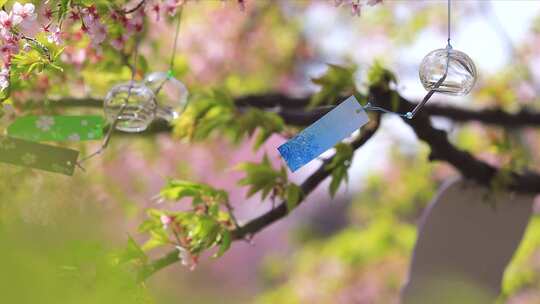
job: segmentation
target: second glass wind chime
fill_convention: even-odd
[[[448,28],[447,44],[445,48],[437,49],[427,54],[421,63],[419,70],[419,76],[422,84],[428,92],[423,99],[412,111],[405,113],[397,113],[368,103],[362,107],[353,95],[337,106],[331,111],[278,148],[279,152],[289,168],[293,172],[310,162],[346,138],[369,121],[366,111],[378,111],[395,114],[408,119],[413,119],[435,93],[439,93],[451,95],[467,95],[476,83],[477,73],[474,63],[468,55],[463,52],[453,49],[451,42],[451,0],[447,0]]]
[[[474,63],[470,57],[463,52],[453,49],[451,42],[451,0],[448,0],[448,35],[446,48],[434,50],[425,57],[420,65],[419,74],[420,79],[425,89],[429,91],[423,100],[415,107],[413,111],[408,113],[407,117],[412,119],[431,97],[435,92],[440,93],[459,96],[468,94],[475,85],[477,78],[477,71]]]

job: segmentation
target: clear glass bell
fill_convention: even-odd
[[[186,87],[182,82],[175,78],[170,73],[164,72],[155,72],[145,76],[144,84],[153,91],[156,98],[156,102],[158,106],[157,112],[157,116],[169,122],[179,117],[186,107],[189,93]]]
[[[431,52],[424,58],[421,64],[419,72],[420,79],[425,89],[429,91],[434,90],[437,92],[453,95],[465,95],[469,93],[475,85],[477,77],[477,71],[474,63],[470,57],[461,51],[445,48],[447,49],[438,49]],[[435,87],[437,83],[445,74],[447,70],[447,74],[445,80],[441,83],[439,87]]]
[[[140,132],[146,130],[155,117],[157,107],[153,91],[143,84],[135,82],[129,82],[114,86],[108,93],[104,102],[104,109],[107,120],[112,124],[118,116],[116,129],[121,131],[133,133]]]

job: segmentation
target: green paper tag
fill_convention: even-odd
[[[14,123],[9,126],[7,131],[9,136],[34,141],[74,141],[97,140],[103,138],[103,130],[105,123],[103,118],[99,116],[25,116],[17,119]]]
[[[7,137],[0,136],[0,162],[3,162],[15,165],[33,168],[51,172],[72,176],[74,172],[79,153],[78,151],[64,148],[46,145],[30,141]]]

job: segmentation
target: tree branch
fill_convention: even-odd
[[[233,240],[239,240],[251,236],[286,216],[292,211],[287,208],[287,202],[283,201],[276,207],[232,231]],[[303,195],[298,204],[294,207],[295,209],[305,201],[306,197],[318,187],[320,183],[326,179],[332,173],[325,168],[333,160],[333,157],[324,161],[322,165],[310,176],[302,183],[301,187]],[[168,253],[161,258],[154,261],[143,269],[141,276],[142,280],[146,279],[159,270],[179,261],[178,252],[175,250]],[[368,125],[372,127],[363,131],[360,136],[350,144],[355,151],[364,145],[375,134],[379,127],[380,121],[380,115],[376,115],[375,123]]]
[[[499,174],[504,173],[502,169],[497,168],[477,159],[470,153],[456,148],[448,139],[446,132],[434,128],[431,124],[430,115],[444,116],[459,121],[475,120],[500,125],[518,127],[526,125],[536,125],[540,124],[539,114],[531,113],[525,111],[515,114],[511,114],[496,110],[487,110],[476,112],[448,107],[430,105],[421,112],[413,120],[403,119],[412,128],[418,137],[429,145],[431,149],[430,160],[439,160],[448,162],[461,172],[464,177],[474,180],[481,184],[490,187]],[[329,108],[312,110],[307,112],[302,109],[305,105],[306,99],[283,98],[279,95],[266,95],[259,98],[250,96],[237,99],[239,106],[260,106],[277,108],[276,112],[289,120],[293,120],[298,123],[307,123],[318,118],[331,109]],[[233,238],[237,240],[253,235],[284,217],[289,213],[286,201],[283,201],[275,208],[248,222],[232,232]],[[528,193],[540,193],[540,175],[533,173],[519,174],[511,171],[510,176],[510,182],[506,185],[509,190]],[[332,173],[326,170],[326,166],[332,159],[324,162],[301,186],[304,196],[297,206],[301,204],[310,193],[324,180]],[[388,89],[386,85],[370,87],[370,93],[378,105],[389,108],[396,92]],[[178,261],[178,253],[174,251],[148,265],[143,272],[143,280],[159,270]],[[375,128],[363,131],[360,137],[352,143],[355,151],[371,138],[378,128],[380,117],[378,114]],[[412,110],[416,105],[398,95],[400,101],[397,111],[405,113]],[[286,103],[288,107],[285,111],[281,109]]]
[[[243,225],[240,228],[233,231],[233,239],[241,239],[256,233],[287,215],[290,210],[288,210],[286,201],[284,201],[275,208]],[[327,170],[326,167],[332,160],[332,158],[324,161],[322,165],[310,176],[302,183],[301,188],[304,195],[304,199],[324,180],[331,174],[331,171]],[[363,131],[361,136],[351,143],[354,150],[358,149],[362,146],[378,131],[380,116],[377,115],[376,123],[373,128]],[[301,204],[305,200],[301,200],[296,207]]]
[[[487,109],[478,111],[474,111],[443,105],[432,104],[424,107],[424,109],[429,115],[436,116],[445,117],[458,122],[478,121],[483,123],[507,127],[514,127],[516,128],[528,126],[540,126],[540,113],[530,111],[526,109],[522,109],[521,111],[514,113],[509,113],[500,109]]]
[[[429,104],[424,107],[422,111],[432,116],[443,117],[450,119],[457,122],[469,122],[474,121],[497,126],[516,128],[520,128],[529,126],[534,127],[540,127],[540,113],[524,109],[515,113],[511,113],[498,109],[472,110],[464,109],[445,105]],[[281,94],[270,93],[270,94],[244,96],[236,98],[236,104],[240,107],[254,107],[263,109],[273,111],[282,117],[287,124],[297,126],[306,126],[311,124],[331,110],[332,106],[314,108],[306,110],[306,108],[309,104],[310,98],[299,98],[291,97]],[[51,106],[64,107],[102,107],[102,100],[93,98],[62,98],[51,102]],[[150,134],[164,132],[169,132],[170,128],[162,122],[158,122],[146,132]]]
[[[122,12],[125,14],[130,14],[135,12],[141,8],[142,8],[146,1],[147,0],[141,0],[136,6],[130,9],[126,9]]]
[[[414,119],[410,120],[404,118],[404,120],[414,131],[418,137],[429,145],[431,150],[430,156],[430,160],[439,160],[448,162],[458,170],[466,178],[472,179],[481,184],[490,187],[492,183],[497,177],[507,173],[504,169],[499,169],[475,158],[472,154],[457,148],[449,141],[446,132],[441,130],[435,129],[431,124],[429,111],[421,111]],[[521,174],[514,172],[510,172],[510,181],[507,185],[509,190],[527,193],[540,193],[540,174],[528,172]],[[397,93],[388,89],[387,86],[375,86],[370,89],[370,93],[374,96],[379,105],[389,107],[392,99],[392,95]],[[415,105],[399,95],[400,101],[398,111],[403,112],[411,111]]]

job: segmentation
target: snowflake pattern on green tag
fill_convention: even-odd
[[[42,170],[71,176],[74,172],[79,153],[78,151],[64,148],[47,145],[25,140],[0,136],[0,162]]]
[[[44,141],[52,141],[56,142],[63,141],[75,141],[98,140],[103,137],[103,130],[105,123],[104,118],[97,116],[25,116],[17,119],[14,123],[9,126],[7,131],[9,136],[27,140],[35,141],[39,142]]]

